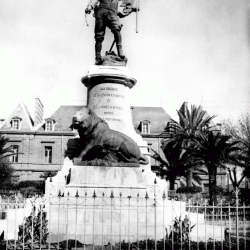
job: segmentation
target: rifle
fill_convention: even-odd
[[[138,33],[138,16],[139,18],[138,14],[139,9],[140,11],[139,1],[140,0],[135,0],[136,2],[136,33]]]
[[[111,52],[113,48],[115,43],[115,38],[109,50],[109,54]],[[122,29],[123,25],[122,23],[121,25],[121,29]]]

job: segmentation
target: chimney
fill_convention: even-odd
[[[41,123],[43,122],[43,108],[44,108],[42,103],[41,102],[39,98],[35,98],[35,110],[34,121],[34,125],[35,127]]]

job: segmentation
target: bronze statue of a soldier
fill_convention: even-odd
[[[121,25],[118,17],[124,17],[128,15],[133,11],[136,11],[128,0],[123,0],[123,4],[125,2],[124,8],[126,11],[122,13],[118,11],[118,4],[120,0],[90,0],[90,1],[85,11],[86,14],[90,14],[92,10],[94,10],[95,24],[95,60],[97,65],[102,64],[102,59],[101,55],[102,45],[104,38],[106,27],[108,27],[114,35],[114,37],[116,44],[118,56],[122,59],[126,58],[122,49],[122,39],[120,31],[121,29]]]

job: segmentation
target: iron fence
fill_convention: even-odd
[[[246,206],[219,204],[215,206],[210,206],[205,203],[202,205],[179,201],[166,197],[165,193],[160,195],[155,193],[150,196],[147,192],[143,195],[139,194],[125,197],[120,193],[103,193],[98,195],[94,192],[80,197],[77,192],[73,197],[68,194],[60,194],[56,197],[34,197],[30,199],[1,199],[0,206],[0,249],[102,249],[202,249],[246,249],[250,249],[250,207]]]

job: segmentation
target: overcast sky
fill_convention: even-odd
[[[122,31],[124,52],[128,58],[128,66],[132,75],[137,79],[137,83],[131,91],[131,106],[161,106],[176,120],[176,111],[185,100],[190,104],[201,105],[211,115],[217,115],[217,122],[229,118],[235,119],[242,113],[249,111],[250,99],[250,2],[246,0],[140,0],[139,25],[139,33],[135,32],[136,25],[134,13],[122,20],[123,26]],[[45,118],[53,113],[60,105],[75,104],[86,104],[86,89],[80,80],[87,72],[90,65],[94,63],[94,18],[91,13],[88,17],[89,28],[85,24],[84,13],[88,0],[0,0],[0,58],[1,70],[0,79],[1,87],[0,110],[0,118],[5,118],[22,99],[32,113],[35,97],[39,97],[44,105],[45,113]],[[112,35],[108,30],[104,44],[103,53],[108,50],[112,42]]]

